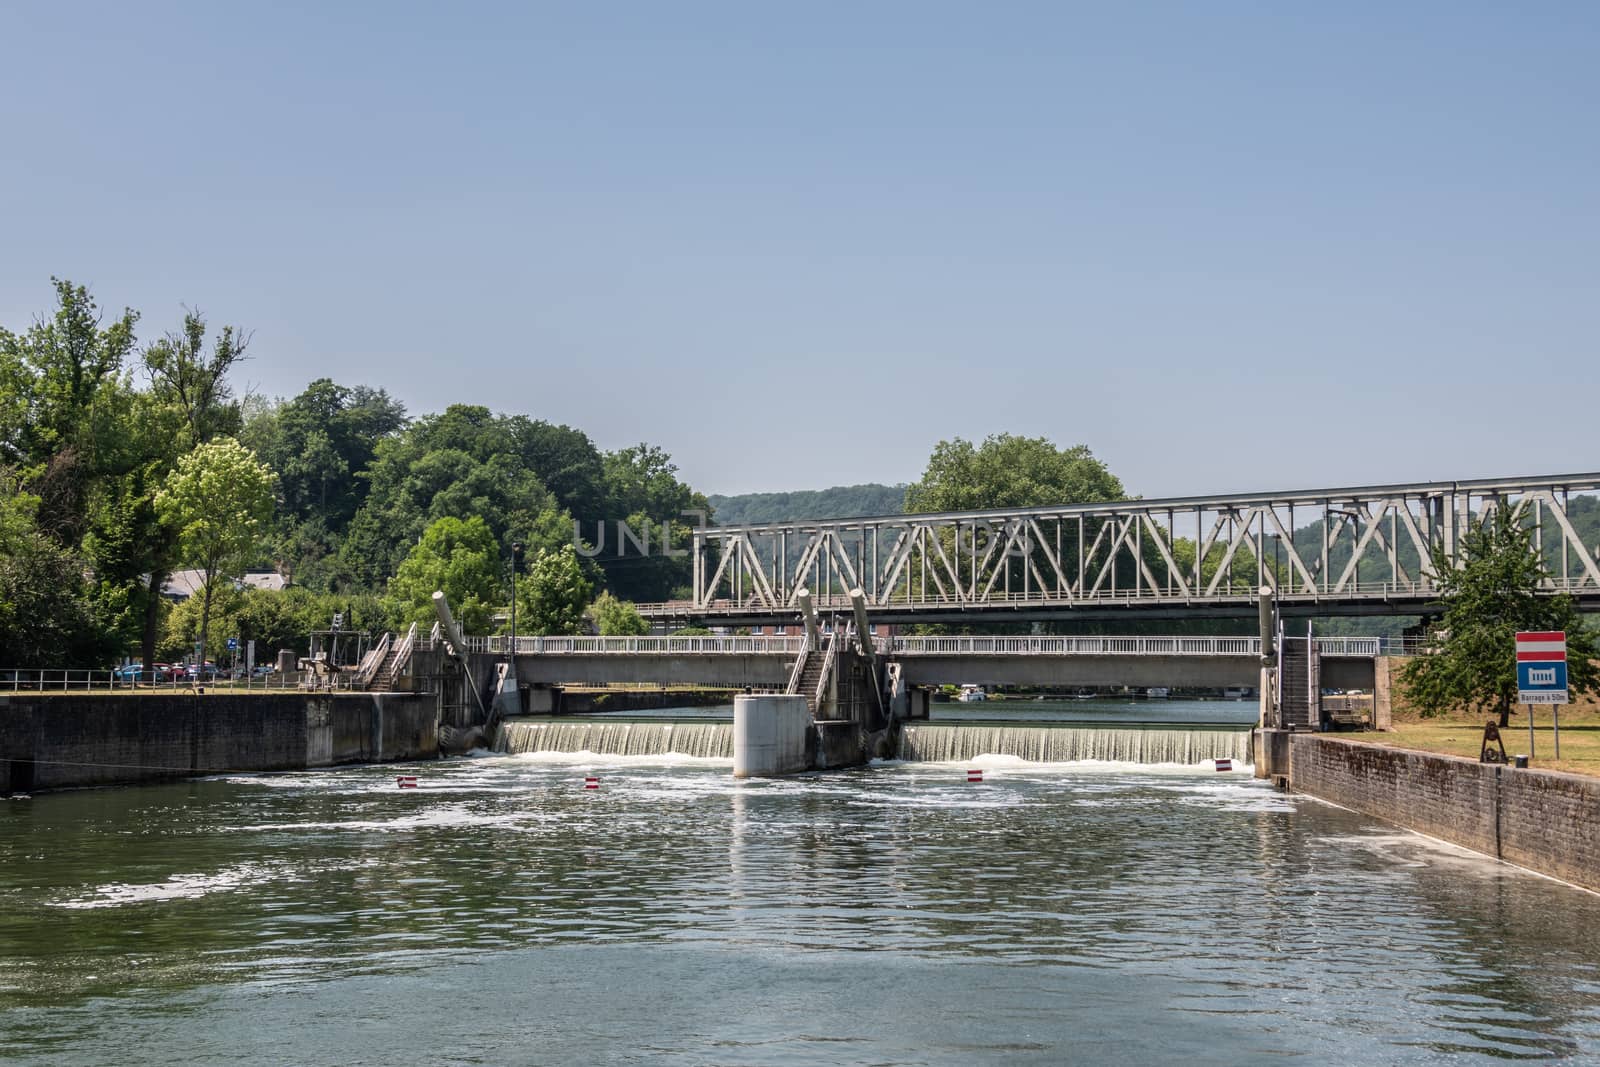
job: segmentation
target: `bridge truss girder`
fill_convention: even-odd
[[[1178,614],[1233,614],[1250,606],[1264,584],[1290,614],[1363,614],[1419,611],[1436,597],[1435,548],[1454,566],[1461,534],[1470,518],[1502,514],[1529,524],[1554,576],[1546,585],[1600,607],[1600,561],[1571,521],[1573,500],[1600,494],[1600,473],[1531,478],[1446,482],[1017,509],[708,528],[695,532],[693,602],[654,606],[656,614],[786,618],[796,613],[796,592],[810,588],[820,608],[845,610],[849,589],[861,588],[874,617],[946,618],[996,610],[1033,618],[1102,614],[1104,609],[1175,609]]]

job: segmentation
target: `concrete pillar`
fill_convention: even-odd
[[[796,592],[796,601],[801,610],[807,641],[807,647],[814,650],[820,648],[820,633],[817,618],[809,591],[806,587],[800,587]]]
[[[805,696],[800,695],[761,694],[735,696],[733,740],[734,777],[739,778],[787,775],[808,770],[807,750],[811,719]]]
[[[1258,591],[1258,608],[1261,652],[1260,666],[1258,727],[1264,728],[1277,726],[1278,722],[1275,704],[1275,687],[1273,675],[1276,665],[1275,641],[1277,624],[1274,591],[1270,586],[1262,585]]]

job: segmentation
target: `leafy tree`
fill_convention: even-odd
[[[455,405],[438,414],[418,419],[402,435],[380,441],[367,474],[371,489],[367,500],[351,522],[341,550],[350,573],[366,583],[376,585],[394,571],[429,522],[445,517],[483,519],[505,553],[513,539],[521,538],[531,551],[571,543],[573,521],[521,455],[517,432],[519,421],[497,417],[481,406]]]
[[[1506,520],[1504,507],[1492,514],[1470,520],[1459,542],[1460,565],[1455,567],[1441,546],[1432,551],[1432,562],[1440,592],[1442,616],[1433,631],[1439,650],[1410,660],[1400,679],[1407,698],[1426,717],[1458,708],[1497,710],[1501,727],[1507,726],[1518,691],[1513,640],[1517,631],[1567,631],[1569,687],[1576,694],[1595,688],[1597,644],[1569,595],[1541,595],[1537,589],[1550,575],[1534,544],[1532,530],[1522,522]]]
[[[906,488],[905,510],[912,514],[951,511],[1103,502],[1127,499],[1123,484],[1083,445],[1060,449],[1047,439],[1002,434],[990,436],[979,446],[960,438],[940,442],[934,449],[922,478]]]
[[[88,415],[101,388],[116,377],[135,342],[134,327],[139,317],[130,308],[104,329],[99,308],[85,287],[57,278],[51,278],[58,299],[55,313],[19,335],[0,329],[0,451],[0,462],[19,464],[27,476],[50,459],[77,444],[88,422]]]
[[[602,592],[588,610],[599,634],[603,636],[635,636],[649,633],[649,623],[639,613],[633,602],[619,599],[609,592]]]
[[[589,604],[593,589],[572,545],[568,544],[557,550],[541,549],[530,563],[527,574],[517,579],[518,626],[520,632],[539,635],[568,635],[582,632],[585,607]]]
[[[209,355],[205,349],[207,325],[200,311],[187,311],[180,329],[147,346],[142,356],[155,393],[175,406],[183,416],[191,445],[204,443],[221,436],[238,435],[242,425],[242,408],[233,395],[227,374],[245,357],[250,335],[236,327],[226,325],[213,341]]]
[[[671,547],[681,550],[689,548],[693,520],[682,513],[697,510],[710,515],[710,506],[705,497],[680,481],[669,454],[657,447],[643,443],[606,454],[604,464],[610,517],[623,520],[640,536],[649,529],[650,555],[642,555],[636,547],[609,543],[597,558],[605,573],[606,584],[619,596],[633,600],[658,601],[668,599],[691,578],[692,562],[688,554],[668,557],[662,549],[662,524],[669,525]],[[614,539],[618,531],[614,525],[606,534]]]
[[[18,490],[16,475],[0,468],[0,663],[37,667],[67,667],[94,661],[101,652],[97,629],[82,588],[82,563],[56,540],[42,532],[34,522],[39,498]]]
[[[273,473],[248,450],[230,437],[199,446],[179,460],[173,476],[155,498],[155,508],[164,525],[174,532],[179,559],[202,571],[203,582],[200,636],[200,658],[205,659],[211,603],[217,581],[239,572],[259,545],[272,513]]]
[[[432,593],[443,590],[454,615],[466,633],[487,634],[493,617],[495,605],[503,602],[498,543],[488,524],[477,515],[463,520],[448,516],[432,521],[389,583],[384,602],[393,624],[399,628],[414,622],[427,625],[433,618]]]

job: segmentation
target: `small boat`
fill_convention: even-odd
[[[1095,693],[1090,690],[1085,689],[1077,691],[1073,695],[1073,699],[1080,700],[1087,700],[1094,699]]]
[[[981,686],[973,685],[963,685],[957,698],[959,702],[980,702],[987,700],[987,694]]]
[[[1146,694],[1149,699],[1169,699],[1171,690],[1167,687],[1147,687]]]

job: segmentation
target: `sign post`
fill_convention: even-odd
[[[1569,703],[1566,649],[1566,635],[1564,631],[1517,632],[1515,639],[1516,663],[1519,701],[1527,705],[1530,737],[1530,759],[1533,746],[1533,706],[1539,704],[1548,704],[1553,706],[1555,758],[1559,759],[1559,705]]]

